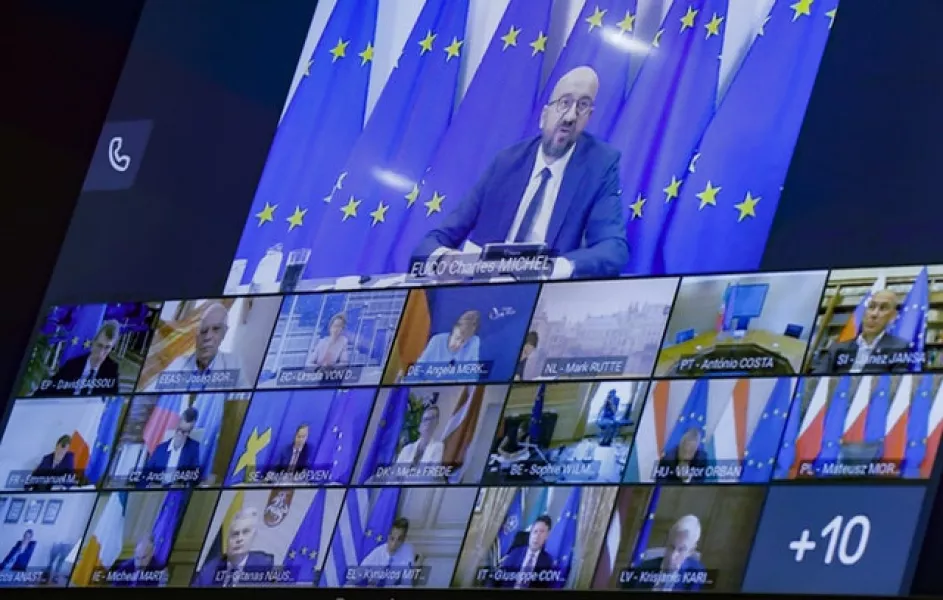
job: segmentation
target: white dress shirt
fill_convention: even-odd
[[[539,553],[540,552],[529,548],[525,554],[524,560],[523,560],[519,574],[530,573],[534,571]],[[528,588],[530,582],[520,578],[516,583],[514,587],[517,589]]]
[[[98,369],[91,367],[90,357],[85,359],[85,365],[81,377],[76,383],[90,384],[90,380],[96,377]],[[86,389],[84,385],[76,385],[74,395],[81,395]]]
[[[178,467],[183,445],[176,449],[172,441],[168,446],[168,458],[163,477],[164,483],[168,485],[175,483],[175,474]]]
[[[205,370],[199,368],[197,364],[195,354],[190,354],[179,357],[172,362],[163,372],[188,374],[197,373],[207,373],[215,371],[229,371],[235,374],[236,380],[233,387],[244,388],[249,386],[246,376],[238,358],[227,352],[219,351]],[[146,391],[158,391],[157,386],[159,379],[158,375],[148,386]],[[202,391],[202,386],[195,385],[175,387],[173,389],[187,390],[191,388],[195,391]],[[172,391],[168,389],[159,391]]]
[[[538,189],[541,181],[541,173],[545,168],[549,169],[551,175],[547,182],[542,204],[533,222],[532,230],[528,241],[535,242],[545,242],[554,207],[558,196],[566,167],[575,149],[575,143],[563,156],[549,163],[541,145],[538,150],[534,166],[528,184],[525,189],[514,220],[508,234],[506,242],[514,242],[524,216]]]
[[[425,447],[419,464],[429,464],[436,465],[441,463],[444,449],[444,444],[440,441],[432,441]],[[396,459],[396,464],[410,464],[414,462],[419,444],[419,440],[403,447]]]
[[[870,358],[884,335],[883,331],[875,337],[872,343],[868,344],[866,340],[860,335],[858,337],[856,341],[857,345],[857,350],[853,364],[849,373],[860,373],[868,367]]]

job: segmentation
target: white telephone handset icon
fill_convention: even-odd
[[[131,163],[131,159],[129,155],[120,153],[123,143],[123,138],[119,136],[115,136],[109,142],[108,155],[108,159],[111,166],[115,171],[123,172],[127,170]]]

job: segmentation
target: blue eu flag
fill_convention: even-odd
[[[119,427],[125,404],[123,398],[117,397],[103,398],[104,408],[99,423],[94,443],[84,474],[86,479],[91,483],[98,483],[104,474],[113,450],[113,443]]]
[[[878,443],[883,444],[887,431],[887,422],[892,381],[890,375],[885,374],[878,377],[878,383],[872,391],[868,404],[864,430],[864,442],[869,443]]]
[[[545,384],[539,384],[537,390],[533,406],[529,424],[528,435],[531,444],[539,444],[542,436],[542,420],[545,391]]]
[[[929,413],[933,400],[932,396],[934,375],[923,375],[914,394],[908,411],[907,422],[907,444],[901,469],[903,478],[919,478],[921,474],[921,465],[926,454],[929,430]]]
[[[652,488],[644,523],[639,531],[632,557],[632,567],[637,568],[644,562],[651,536],[660,497],[661,487]]]
[[[565,586],[570,570],[577,538],[579,514],[582,488],[578,487],[571,488],[562,513],[551,531],[544,549],[553,557],[553,566],[559,576],[558,580],[552,582],[552,587],[561,588]]]
[[[626,94],[633,53],[638,53],[637,30],[637,0],[590,0],[585,3],[541,93],[527,130],[537,136],[540,112],[551,99],[553,87],[561,77],[572,69],[582,66],[591,66],[599,77],[599,86],[591,118],[588,122],[585,131],[602,138],[607,138]]]
[[[673,3],[653,41],[648,55],[619,115],[609,140],[623,150],[621,181],[624,201],[629,206],[627,228],[631,256],[625,271],[632,273],[660,273],[665,270],[659,251],[667,216],[677,202],[698,143],[714,111],[727,12],[727,0],[698,0]]]
[[[374,53],[373,43],[378,0],[339,0],[311,57],[304,66],[304,74],[277,129],[235,257],[247,261],[241,283],[249,283],[260,261],[273,246],[280,243],[285,251],[299,247],[310,247],[310,239],[325,212],[337,205],[337,187],[344,186],[342,168],[347,155],[363,128],[368,85]]]
[[[796,385],[796,399],[791,405],[784,430],[782,443],[778,455],[775,470],[774,477],[778,479],[784,479],[788,478],[796,457],[796,446],[802,419],[802,407],[801,397],[798,391],[804,389],[805,383],[801,378]]]
[[[319,554],[321,543],[321,535],[325,512],[325,501],[328,491],[322,489],[316,491],[309,507],[285,555],[283,565],[292,574],[295,583],[311,583],[315,581],[315,576],[319,563]]]
[[[167,565],[173,544],[174,537],[180,520],[183,514],[183,509],[188,500],[188,492],[175,490],[166,492],[152,529],[152,537],[154,542],[153,555],[154,562],[162,567]]]
[[[916,354],[923,354],[928,319],[929,299],[929,284],[927,267],[923,267],[903,303],[898,317],[889,329],[890,333],[905,340],[909,343],[909,352]],[[913,360],[908,362],[909,370],[919,372],[924,368],[922,361]]]
[[[432,228],[438,225],[442,217],[466,195],[499,151],[518,141],[529,120],[538,92],[548,31],[550,4],[549,0],[511,0],[500,22],[465,94],[428,167],[428,171],[407,190],[396,214],[397,220],[375,230],[371,236],[370,247],[377,257],[387,260],[379,271],[394,273],[408,271],[411,257],[420,240]]]
[[[103,304],[92,304],[77,307],[72,310],[68,330],[68,335],[60,359],[60,364],[79,355],[90,353],[91,345],[102,323],[107,306]]]
[[[394,461],[404,420],[409,407],[409,388],[400,387],[392,390],[389,395],[384,406],[372,443],[362,463],[358,483],[362,485],[375,474],[377,467],[390,465]]]
[[[518,488],[510,505],[495,541],[495,547],[492,553],[495,566],[505,557],[511,548],[517,534],[525,528],[529,523],[523,523],[523,493],[522,489]],[[483,489],[478,493],[485,493],[487,489]]]
[[[816,458],[815,464],[817,473],[821,476],[820,470],[825,466],[834,465],[839,457],[840,445],[845,429],[845,423],[849,408],[851,384],[851,378],[847,376],[842,376],[833,392],[827,408],[824,421],[821,448]]]
[[[799,2],[777,0],[698,145],[698,156],[677,200],[677,206],[667,223],[663,248],[666,273],[686,272],[745,271],[757,268],[760,261],[838,1]]]
[[[326,278],[356,274],[378,274],[385,270],[387,248],[377,248],[372,241],[383,228],[397,228],[402,213],[411,207],[409,194],[422,176],[452,116],[463,52],[468,0],[427,0],[413,28],[398,62],[384,88],[361,135],[353,146],[343,169],[347,174],[343,188],[320,223],[313,241],[312,261],[308,265],[308,276]]]
[[[664,452],[678,447],[685,433],[691,429],[695,429],[700,432],[702,441],[705,435],[709,388],[710,384],[708,379],[698,379],[694,383],[688,397],[664,447]]]
[[[745,452],[743,468],[740,479],[741,482],[762,483],[769,481],[776,460],[784,430],[791,415],[790,406],[792,399],[792,379],[779,377],[755,427]]]

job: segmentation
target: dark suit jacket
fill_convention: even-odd
[[[277,462],[270,469],[274,471],[288,471],[293,451],[293,445],[289,444],[282,449],[283,450],[279,453]],[[296,467],[296,469],[306,468],[311,452],[311,444],[305,443],[300,452]]]
[[[699,560],[690,557],[684,561],[679,571],[682,577],[682,581],[675,585],[671,591],[695,591],[700,589],[700,584],[692,582],[684,583],[683,578],[685,573],[703,572],[705,569],[703,565]],[[661,569],[662,558],[655,558],[644,561],[637,569],[641,571],[655,572]],[[636,589],[653,589],[654,583],[633,581],[631,582],[622,584],[623,588]]]
[[[9,569],[15,571],[24,571],[28,568],[29,562],[36,545],[36,540],[31,540],[27,545],[25,552],[20,553],[20,548],[23,540],[17,540],[0,565],[0,569]]]
[[[847,373],[851,370],[858,348],[857,339],[832,344],[817,357],[816,363],[813,367],[813,374]],[[882,365],[880,361],[870,363],[864,368],[863,373],[905,373],[909,371],[910,363],[905,363],[890,364],[890,359],[895,352],[905,352],[909,350],[909,344],[906,340],[886,333],[878,342],[872,354],[872,358],[883,355],[887,356],[888,362]],[[838,361],[840,356],[848,357],[844,364],[839,366]]]
[[[72,395],[75,390],[66,390],[58,391],[54,388],[61,381],[72,383],[81,378],[90,354],[86,353],[72,358],[63,363],[52,378],[54,386],[51,390],[54,394]],[[119,374],[117,362],[107,356],[100,366],[95,376],[96,379],[110,379],[114,384],[108,387],[86,388],[82,390],[82,395],[116,395],[119,391]]]
[[[546,242],[548,247],[573,262],[575,277],[618,275],[627,262],[629,253],[619,177],[620,169],[620,152],[584,132],[580,137],[564,173],[547,232]],[[500,152],[472,190],[438,226],[427,234],[414,253],[417,260],[425,260],[439,247],[458,249],[467,239],[479,246],[505,242],[513,223],[535,164],[540,141],[537,137],[519,143]]]
[[[56,477],[75,473],[74,464],[74,455],[71,451],[67,451],[57,466],[53,467],[53,453],[45,454],[36,468],[32,471],[31,475],[35,477]],[[28,490],[50,490],[53,485],[44,483],[39,483],[23,486]]]
[[[147,477],[152,473],[162,473],[166,471],[170,455],[170,446],[172,439],[158,445],[154,452],[149,456],[142,474],[142,485],[147,485]],[[176,467],[177,471],[200,468],[200,443],[189,437],[184,444]],[[195,480],[178,482],[187,485],[195,485],[199,484],[199,477]]]
[[[667,452],[665,456],[659,462],[659,467],[670,467],[671,471],[670,475],[663,477],[656,477],[657,482],[670,481],[680,482],[683,480],[676,471],[679,465],[677,448],[673,448]],[[687,465],[693,469],[691,482],[699,482],[704,480],[706,467],[708,466],[708,461],[706,452],[702,449],[698,449],[692,459]]]
[[[528,546],[522,545],[511,549],[508,553],[501,561],[501,569],[515,573],[520,572],[527,554]],[[542,549],[539,553],[535,564],[533,568],[534,573],[553,568],[553,559],[549,553]],[[523,584],[522,587],[534,589],[537,588],[547,588],[551,587],[550,582],[536,580],[532,582]],[[501,582],[495,587],[504,587],[511,588],[515,587],[514,582]]]
[[[217,556],[206,561],[194,579],[193,585],[199,587],[216,587],[224,585],[224,580],[216,581],[216,573],[227,571],[227,560],[225,556]],[[250,551],[245,565],[245,570],[256,572],[274,568],[274,559],[273,555],[258,551]]]

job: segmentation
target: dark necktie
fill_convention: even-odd
[[[551,171],[546,167],[539,172],[541,180],[535,193],[528,205],[513,242],[524,242],[529,241],[536,220],[545,199],[547,184],[551,176]]]

